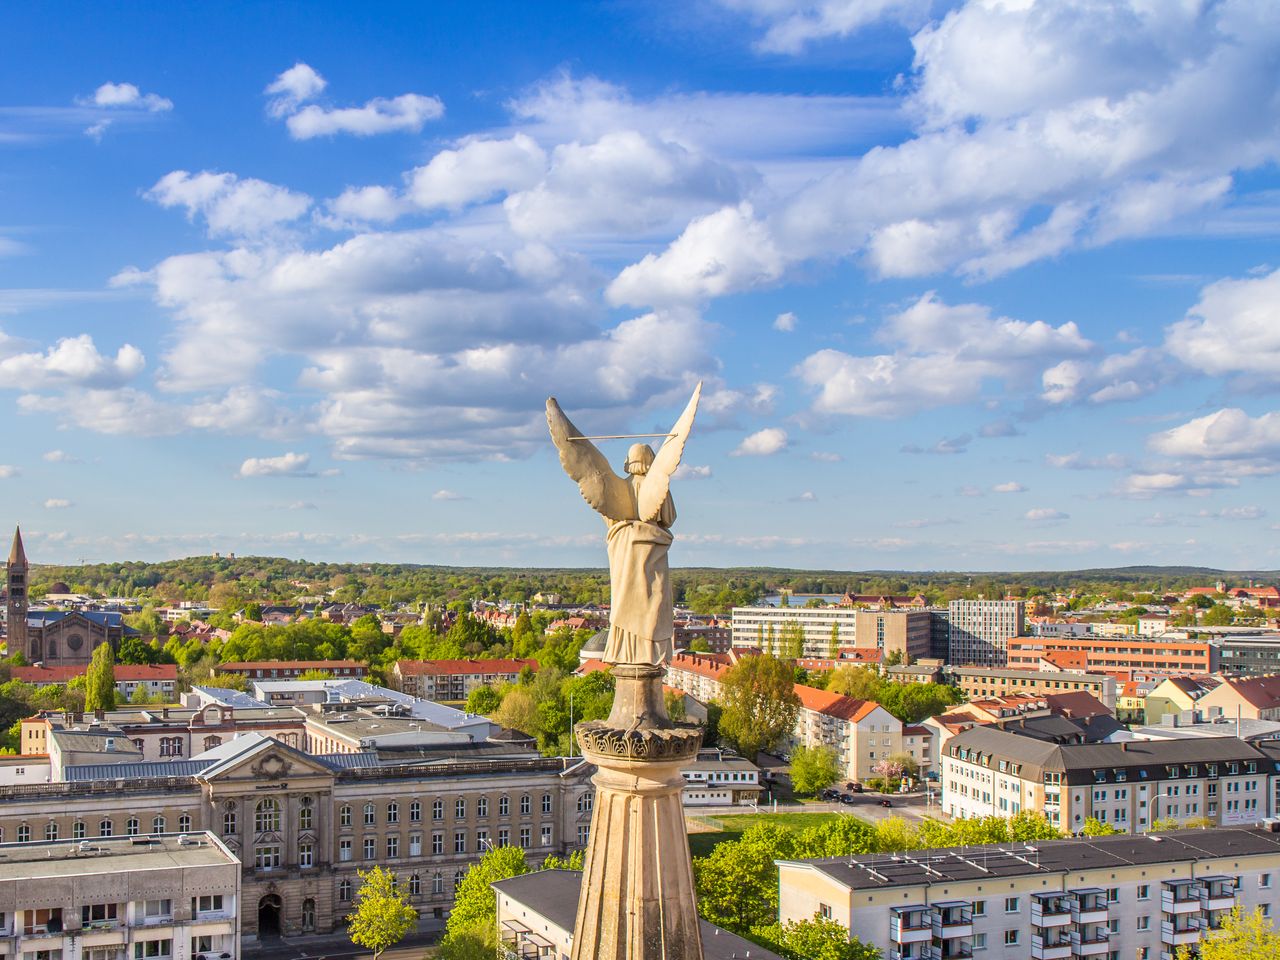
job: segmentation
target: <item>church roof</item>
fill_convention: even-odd
[[[15,527],[15,531],[9,556],[8,563],[11,567],[16,566],[25,566],[27,561],[19,527]]]

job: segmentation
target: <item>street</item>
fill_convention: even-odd
[[[248,960],[372,960],[372,950],[356,947],[343,933],[329,937],[309,937],[293,939],[274,937],[257,944],[244,943],[241,954]],[[421,960],[426,950],[439,942],[442,931],[410,934],[397,946],[387,950],[382,956],[382,960]]]

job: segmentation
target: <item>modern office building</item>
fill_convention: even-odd
[[[212,833],[198,833],[45,841],[0,844],[0,934],[6,946],[5,956],[30,960],[233,960],[241,955],[239,931],[241,863]]]
[[[957,600],[949,602],[948,611],[949,628],[948,663],[959,666],[968,665],[1005,666],[1009,639],[1023,634],[1025,626],[1025,603],[1020,600]]]
[[[1219,669],[1225,674],[1252,676],[1280,673],[1280,634],[1274,633],[1235,635],[1229,634],[1221,636],[1217,643],[1219,651]]]
[[[1014,636],[1008,643],[1008,666],[1019,669],[1033,670],[1040,669],[1045,658],[1053,654],[1073,654],[1081,669],[1091,672],[1105,672],[1121,680],[1139,680],[1174,674],[1208,674],[1219,670],[1219,650],[1217,645],[1206,640],[1189,640],[1172,637],[1148,638],[1139,636],[1121,637],[1076,637]]]
[[[922,609],[891,609],[869,610],[841,607],[789,607],[755,606],[732,608],[732,634],[734,648],[753,648],[786,656],[785,630],[798,624],[803,634],[803,657],[831,657],[841,647],[876,648],[887,655],[895,652],[912,660],[930,656],[932,623],[930,611]]]
[[[779,862],[779,921],[784,923],[822,916],[836,920],[861,939],[879,948],[886,960],[930,960],[981,956],[1017,960],[1071,960],[1090,957],[1113,960],[1172,960],[1179,947],[1195,945],[1236,907],[1274,914],[1280,875],[1280,834],[1258,829],[1215,829],[1139,836],[1125,835]]]

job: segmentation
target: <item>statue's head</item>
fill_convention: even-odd
[[[655,456],[654,452],[648,444],[633,444],[629,449],[625,466],[626,473],[634,475],[645,475],[653,461]]]

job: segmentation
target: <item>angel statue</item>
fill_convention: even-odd
[[[568,419],[554,398],[547,399],[547,421],[564,469],[578,485],[583,497],[606,521],[611,594],[609,634],[603,659],[607,663],[659,665],[669,660],[673,650],[672,592],[667,559],[676,513],[669,491],[670,478],[679,464],[697,410],[702,386],[699,382],[686,407],[656,454],[648,444],[636,443],[629,448],[624,468],[628,477],[617,476],[591,439],[623,439],[619,438],[586,438]]]

